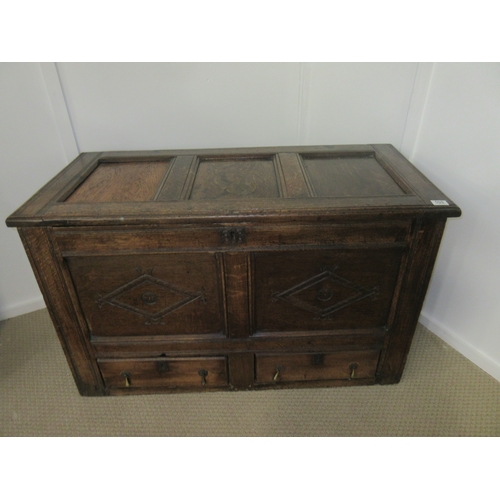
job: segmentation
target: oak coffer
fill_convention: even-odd
[[[460,216],[460,209],[390,145],[344,146],[83,153],[6,220],[9,226],[17,226],[80,393],[87,396],[201,390],[233,390],[397,383],[401,377],[447,218]]]

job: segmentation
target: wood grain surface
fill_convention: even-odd
[[[164,175],[167,171],[168,162],[154,162],[101,163],[91,174],[69,197],[65,202],[70,203],[95,203],[118,202],[139,202],[152,200]]]

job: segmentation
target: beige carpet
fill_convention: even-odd
[[[268,391],[95,398],[82,398],[77,391],[46,309],[0,322],[0,436],[500,436],[500,383],[477,367],[422,326],[417,330],[403,379],[398,385],[386,386]]]

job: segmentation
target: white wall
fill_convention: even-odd
[[[206,147],[220,147],[387,142],[400,145],[413,87],[417,64],[371,63],[304,64],[296,63],[182,63],[159,64],[99,63],[93,64],[59,63],[58,68],[69,111],[81,151]]]
[[[99,63],[94,64],[65,63],[57,65],[79,146],[82,151],[218,147],[290,145],[297,143],[297,111],[298,107],[300,64],[176,63],[155,64]]]
[[[52,83],[52,91],[57,90],[57,75],[54,82],[53,68],[31,63],[0,63],[0,214],[1,218],[0,231],[0,319],[14,316],[45,307],[34,276],[16,230],[5,226],[4,221],[8,216],[67,164],[78,152],[69,146],[65,149],[61,132],[66,130],[56,115],[60,115],[61,107],[52,102],[46,86],[46,79]],[[43,71],[47,69],[45,77]]]
[[[423,310],[423,323],[471,360],[500,380],[500,224],[498,216],[500,212],[500,63],[444,63],[435,65],[412,161],[434,182],[462,208],[462,218],[449,220]]]
[[[0,64],[1,101],[0,134],[1,215],[3,220],[80,151],[316,144],[393,143],[463,208],[463,218],[449,221],[422,317],[432,330],[500,380],[500,332],[498,274],[500,268],[499,235],[494,219],[498,206],[499,170],[499,65],[488,64],[344,63],[249,63],[236,64],[208,63],[128,64],[33,63],[29,64]],[[1,227],[0,318],[10,317],[44,305],[15,230]]]
[[[302,122],[303,132],[301,144],[343,144],[390,143],[399,148],[404,134],[416,73],[418,65],[414,63],[345,63],[339,64],[323,63],[305,64],[302,72],[304,81]]]

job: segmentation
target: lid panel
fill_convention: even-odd
[[[333,157],[301,155],[305,170],[314,191],[315,197],[325,197],[329,198],[348,197],[401,196],[406,194],[378,161],[373,157]]]
[[[252,198],[279,198],[280,194],[275,169],[275,164],[272,156],[268,157],[247,159],[234,157],[229,159],[201,159],[198,168],[189,199],[196,200],[231,199]]]
[[[132,162],[100,163],[97,167],[73,193],[66,199],[66,203],[96,203],[149,201],[153,199],[167,170],[170,161],[134,161]]]

